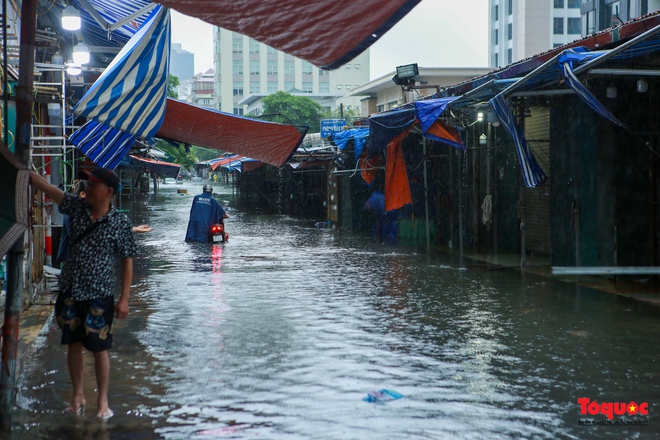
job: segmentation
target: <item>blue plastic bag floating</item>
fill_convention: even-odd
[[[395,391],[384,389],[379,390],[373,390],[367,393],[367,397],[363,398],[363,401],[368,402],[385,402],[399,399],[405,396]]]

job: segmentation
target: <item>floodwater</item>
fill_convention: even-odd
[[[215,185],[218,200],[230,209],[226,224],[230,239],[226,245],[186,244],[183,240],[192,196],[201,191],[201,183],[162,186],[160,195],[137,200],[132,208],[133,224],[150,223],[156,230],[138,237],[140,253],[136,260],[130,316],[115,327],[115,345],[111,353],[110,403],[116,415],[106,422],[96,421],[92,356],[87,356],[85,388],[88,408],[84,416],[61,413],[71,395],[64,351],[55,325],[41,340],[37,351],[28,361],[19,384],[12,439],[359,439],[660,438],[660,310],[652,306],[513,270],[492,270],[460,265],[454,257],[410,248],[384,246],[348,231],[314,228],[314,222],[275,216],[246,215],[231,209],[231,188]],[[580,414],[580,397],[604,403],[648,403],[648,415]],[[393,390],[405,396],[397,400],[373,403],[362,400],[373,390]],[[188,195],[177,195],[178,189],[188,189]]]

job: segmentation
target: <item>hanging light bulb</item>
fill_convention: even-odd
[[[62,12],[61,20],[62,22],[62,28],[66,30],[73,31],[79,30],[81,27],[81,19],[79,11],[73,6],[69,5]]]
[[[66,64],[66,72],[70,75],[75,76],[79,75],[82,71],[82,70],[80,65],[73,62],[73,61],[69,60]]]
[[[77,64],[82,65],[89,63],[90,59],[89,47],[85,44],[81,42],[76,45],[73,49],[73,62]]]

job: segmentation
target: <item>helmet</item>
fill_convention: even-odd
[[[213,188],[212,186],[207,184],[203,186],[203,192],[207,193],[211,193],[213,192]]]

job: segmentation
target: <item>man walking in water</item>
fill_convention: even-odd
[[[202,193],[194,197],[191,208],[189,221],[186,234],[185,241],[192,241],[205,243],[209,243],[209,235],[210,229],[213,224],[221,223],[224,218],[229,218],[222,206],[212,197],[213,189],[211,185],[204,185]]]
[[[83,171],[88,182],[84,199],[70,193],[66,193],[49,183],[39,174],[31,173],[31,183],[35,188],[44,192],[59,205],[60,212],[70,217],[70,243],[59,281],[60,292],[55,305],[56,317],[62,331],[61,343],[68,346],[67,361],[73,389],[73,394],[70,405],[65,411],[80,414],[86,404],[83,391],[83,348],[93,353],[97,386],[97,417],[105,420],[114,415],[108,403],[110,360],[108,352],[112,345],[112,326],[114,317],[122,319],[128,316],[130,291],[133,271],[133,255],[138,251],[128,218],[113,208],[112,200],[119,187],[119,178],[111,169],[99,168],[91,172]],[[117,265],[121,266],[121,294],[115,306],[114,297]]]

